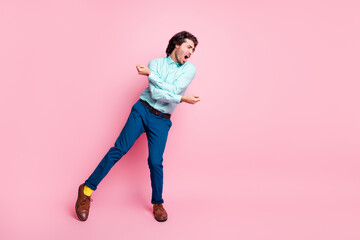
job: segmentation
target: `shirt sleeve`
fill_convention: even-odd
[[[190,65],[185,69],[183,71],[175,82],[171,84],[167,83],[162,79],[157,71],[157,65],[155,61],[150,61],[148,67],[152,73],[148,76],[149,82],[150,92],[153,99],[158,100],[165,102],[180,103],[182,95],[185,93],[186,89],[191,82],[195,76],[196,72],[196,68],[192,65]]]
[[[151,97],[155,100],[167,103],[180,103],[182,95],[177,95],[165,90],[163,90],[155,86],[154,84],[150,83],[149,82],[150,93]]]

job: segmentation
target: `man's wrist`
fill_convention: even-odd
[[[186,96],[182,96],[180,100],[180,104],[182,102],[186,102]]]

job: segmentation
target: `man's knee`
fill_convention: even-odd
[[[162,169],[163,167],[163,163],[162,165],[163,159],[162,157],[150,156],[149,156],[148,160],[148,164],[151,169]]]
[[[115,145],[116,146],[111,147],[108,153],[109,157],[109,159],[111,159],[116,162],[124,155],[125,155],[127,151],[124,151],[124,150],[120,148]]]

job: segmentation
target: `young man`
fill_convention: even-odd
[[[170,117],[175,108],[179,103],[184,102],[191,104],[197,103],[201,99],[196,95],[184,95],[186,89],[191,82],[195,75],[196,69],[188,60],[195,50],[198,42],[195,36],[188,32],[183,31],[176,34],[170,39],[166,51],[167,57],[160,58],[151,60],[148,66],[140,65],[136,66],[139,75],[147,76],[149,81],[149,86],[142,93],[139,100],[133,105],[130,114],[126,123],[115,143],[108,152],[87,180],[79,186],[77,202],[75,207],[78,218],[82,221],[86,221],[88,219],[92,191],[96,190],[98,185],[118,160],[127,153],[134,143],[143,132],[146,132],[149,150],[148,163],[150,171],[152,194],[153,213],[156,220],[162,222],[167,220],[168,216],[162,204],[164,201],[162,197],[163,183],[163,154],[165,147],[169,130],[172,124]]]

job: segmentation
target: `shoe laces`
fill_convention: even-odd
[[[84,205],[88,203],[90,204],[91,201],[92,203],[93,199],[91,197],[87,196],[85,196],[80,203],[82,205]]]
[[[155,204],[154,207],[155,210],[159,209],[163,210],[164,209],[162,205],[163,204]]]

